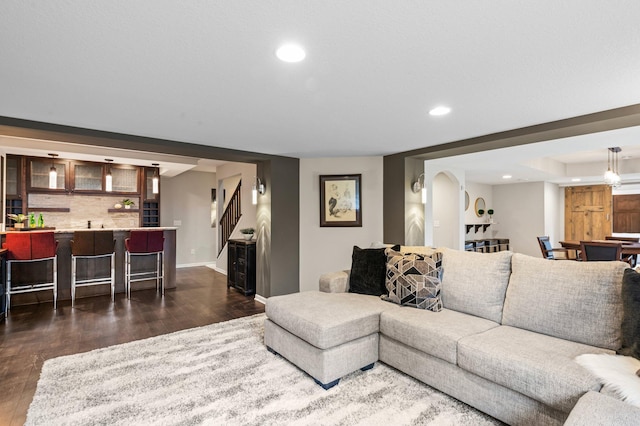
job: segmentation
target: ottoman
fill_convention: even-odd
[[[264,337],[265,344],[270,351],[279,354],[311,376],[323,389],[328,389],[336,385],[343,376],[359,369],[366,370],[371,368],[378,359],[379,327],[380,312],[390,309],[398,309],[398,305],[383,301],[379,297],[348,293],[328,293],[311,291],[267,298],[265,311],[268,318],[265,322]]]

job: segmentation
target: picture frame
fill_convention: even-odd
[[[320,189],[320,227],[362,227],[361,174],[352,174],[348,175],[319,175]]]

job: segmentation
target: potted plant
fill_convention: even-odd
[[[14,227],[15,229],[19,229],[24,228],[24,224],[23,222],[28,219],[28,216],[23,214],[8,214],[7,217],[14,221]]]
[[[135,204],[133,201],[127,198],[122,200],[121,204],[123,204],[125,209],[131,209]]]
[[[247,239],[248,241],[252,239],[255,232],[255,229],[250,227],[251,228],[245,228],[240,230],[240,231],[243,235],[246,241]]]
[[[484,209],[478,209],[478,216],[480,216],[480,217],[484,215],[485,211]]]
[[[492,209],[488,209],[487,212],[488,216],[489,214],[489,219],[490,223],[493,223],[493,219],[492,217],[494,213],[494,210]]]

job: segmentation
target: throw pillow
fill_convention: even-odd
[[[632,356],[640,360],[640,274],[633,269],[629,268],[624,271],[622,287],[623,320],[622,323],[622,346],[617,352],[618,354]]]
[[[385,273],[386,263],[385,248],[374,248],[364,249],[354,246],[352,256],[352,264],[349,281],[349,292],[356,293],[379,296],[386,293],[385,280]]]
[[[386,249],[386,287],[389,293],[381,298],[385,300],[405,306],[409,306],[438,312],[443,309],[440,297],[440,281],[442,253],[436,252],[429,256],[415,253],[402,253],[392,249]]]
[[[640,361],[631,357],[607,354],[584,354],[576,357],[575,361],[586,369],[597,378],[603,384],[603,388],[602,392],[612,393],[625,401],[640,408],[640,378],[636,374],[640,366]]]

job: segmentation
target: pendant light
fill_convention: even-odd
[[[620,147],[612,147],[608,149],[608,166],[607,170],[604,175],[604,182],[609,185],[615,188],[619,187],[621,184],[621,177],[619,173],[618,164],[618,153],[622,151]]]
[[[152,193],[154,194],[158,194],[159,192],[159,180],[158,169],[159,163],[153,163],[151,164],[155,167],[154,174],[152,180]]]
[[[48,155],[51,156],[52,161],[49,173],[49,189],[56,189],[57,187],[57,171],[55,167],[54,161],[58,154],[49,153]]]
[[[112,192],[112,178],[111,167],[111,163],[114,159],[104,159],[107,163],[107,172],[105,178],[105,191],[108,192]]]

